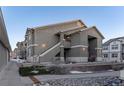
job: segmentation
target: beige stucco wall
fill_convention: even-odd
[[[71,56],[74,57],[87,57],[87,44],[88,42],[87,35],[86,31],[81,31],[83,32],[78,32],[72,35],[71,36],[71,47],[72,45],[71,52]],[[78,47],[79,45],[83,45],[85,49],[85,51],[82,50],[83,47]],[[72,47],[75,46],[75,48]]]
[[[87,35],[86,31],[79,32],[81,31],[79,30],[78,32],[71,35],[71,48],[69,52],[69,56],[68,59],[69,61],[80,62],[85,62],[89,59],[88,58],[87,55],[88,57],[87,50],[87,46],[86,48],[87,44]],[[85,48],[85,50],[82,49]]]
[[[88,61],[88,46],[89,48],[88,43],[88,35],[98,38],[95,40],[93,40],[91,45],[95,47],[97,52],[96,54],[97,58],[96,60],[98,61],[102,61],[102,54],[101,50],[102,46],[102,39],[103,39],[100,34],[99,34],[95,28],[89,28],[91,29],[87,29],[80,32],[76,33],[72,35],[71,36],[71,46],[75,46],[82,45],[82,47],[79,47],[71,48],[70,53],[69,52],[70,56],[68,57],[72,57],[69,59],[73,58],[71,59],[78,60],[79,58],[79,61],[83,61],[80,59],[84,59],[84,61]],[[85,48],[84,50],[82,49]],[[95,44],[96,42],[96,46]]]
[[[37,47],[35,47],[35,55],[40,54],[42,53],[56,44],[60,41],[60,38],[58,36],[54,35],[60,31],[64,31],[70,29],[75,28],[80,26],[79,23],[75,22],[76,23],[67,24],[59,25],[52,27],[45,28],[41,29],[40,28],[36,29],[35,30],[35,42],[33,43],[40,45]],[[42,44],[46,44],[46,48],[42,48]]]
[[[82,47],[76,47],[80,45],[85,45],[85,41],[84,40],[88,41],[85,38],[86,37],[82,38],[83,36],[80,35],[81,33],[79,32],[72,35],[71,35],[71,46],[72,47],[70,51],[70,55],[71,57],[85,57],[87,53],[86,53],[87,51],[85,50],[85,51],[82,51]],[[82,39],[84,42],[81,42]],[[75,47],[73,48],[73,47]],[[83,33],[83,32],[82,32]],[[84,33],[85,34],[85,33]],[[85,35],[86,36],[86,35]]]
[[[88,33],[85,29],[84,31],[81,31],[80,34],[80,44],[86,46],[81,48],[80,56],[81,55],[83,57],[88,57]],[[82,48],[86,48],[85,49],[84,52]]]
[[[80,33],[78,32],[76,33],[71,35],[71,46],[80,45]]]

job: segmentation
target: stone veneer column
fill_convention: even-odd
[[[81,62],[88,62],[88,36],[87,31],[81,31],[80,34],[80,45],[81,45],[85,47],[81,47],[80,55],[81,59]]]
[[[97,40],[97,45],[96,49],[97,55],[96,61],[102,61],[102,39],[101,41],[98,37]]]
[[[60,61],[64,62],[64,34],[62,32],[60,35],[60,43],[61,41],[60,50]]]

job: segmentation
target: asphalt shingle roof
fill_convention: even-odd
[[[108,45],[112,42],[120,39],[124,39],[124,35],[123,37],[114,38],[107,41],[102,45],[104,46]]]

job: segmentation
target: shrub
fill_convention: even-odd
[[[29,67],[20,67],[19,69],[19,73],[21,76],[25,76],[38,75],[51,74],[66,74],[67,73],[67,69],[57,66],[46,67],[44,66],[33,66]],[[37,71],[37,73],[31,72],[33,71]]]
[[[42,74],[49,74],[51,72],[49,71],[43,66],[32,66],[30,67],[20,67],[19,70],[19,74],[22,76],[28,76]],[[38,71],[38,73],[34,73],[31,71]]]
[[[22,76],[30,76],[31,75],[30,72],[33,71],[33,67],[20,67],[19,70],[19,74]]]

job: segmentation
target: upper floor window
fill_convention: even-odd
[[[124,44],[122,44],[122,51],[124,54]]]
[[[112,58],[117,58],[118,56],[118,54],[117,53],[113,53],[112,56]]]
[[[112,50],[117,50],[118,49],[118,45],[112,45]]]
[[[108,56],[108,54],[104,54],[104,58],[107,58]]]
[[[25,46],[27,46],[27,43],[25,43]]]
[[[108,50],[108,47],[103,47],[103,50]]]

